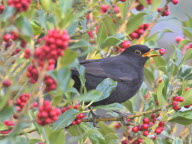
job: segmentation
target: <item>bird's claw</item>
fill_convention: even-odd
[[[125,113],[114,110],[113,111],[118,114],[122,117],[122,121],[124,125],[128,126],[129,125],[127,121],[127,116],[134,115],[131,113]]]
[[[99,128],[95,125],[97,125],[97,121],[96,121],[100,116],[96,114],[96,113],[91,110],[90,109],[91,116],[92,114],[93,122],[93,126],[97,128]]]

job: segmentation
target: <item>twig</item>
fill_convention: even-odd
[[[136,114],[135,114],[128,116],[127,115],[127,119],[131,119],[137,117],[138,117],[152,113],[154,113],[161,110],[161,108],[156,108],[158,109],[151,110],[144,112]],[[107,118],[100,118],[96,119],[97,122],[102,121],[122,121],[122,118],[120,117],[111,117]],[[88,119],[83,119],[82,122],[93,122],[93,118],[86,118]],[[168,105],[166,106],[168,107],[172,105],[170,104]]]

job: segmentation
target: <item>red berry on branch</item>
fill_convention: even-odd
[[[149,118],[144,118],[143,121],[144,124],[149,124],[150,121]]]
[[[4,80],[2,83],[3,87],[7,87],[11,86],[12,83],[11,80]]]
[[[190,90],[190,87],[188,87],[184,90],[186,91]]]
[[[10,34],[6,34],[3,36],[3,40],[7,42],[11,40],[12,39],[12,35]]]
[[[143,124],[142,127],[143,130],[148,130],[149,127],[148,124]]]
[[[166,50],[164,49],[159,49],[159,53],[162,55],[164,55],[166,52]]]
[[[172,104],[173,106],[177,106],[178,104],[178,102],[177,101],[173,101]]]
[[[116,123],[115,126],[116,129],[119,129],[121,127],[121,123]]]
[[[164,123],[166,122],[162,121],[160,123],[159,121],[159,126],[162,127],[166,124]]]
[[[187,105],[183,107],[188,108],[192,105]]]
[[[131,45],[130,41],[126,40],[120,44],[121,48],[127,49],[125,48],[127,48]]]
[[[179,42],[185,39],[182,37],[176,37],[176,39],[175,39],[178,44]]]
[[[172,0],[172,2],[174,5],[178,4],[179,0]]]
[[[139,131],[138,127],[133,127],[132,130],[132,132],[137,133]]]
[[[149,134],[149,132],[148,131],[144,131],[143,134],[144,136],[148,136]]]

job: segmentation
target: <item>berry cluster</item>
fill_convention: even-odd
[[[17,9],[17,12],[27,11],[29,7],[30,3],[31,5],[32,0],[8,0],[8,5],[13,7]]]
[[[37,122],[38,124],[43,126],[49,124],[58,120],[58,116],[61,115],[61,110],[58,108],[53,108],[50,102],[51,101],[46,100],[42,103],[44,104],[39,107],[39,112],[37,114]]]
[[[183,102],[184,100],[184,98],[180,96],[176,96],[173,98],[172,107],[174,110],[180,110],[180,108],[178,104],[178,102]]]
[[[23,108],[26,104],[31,94],[29,93],[23,93],[23,95],[22,93],[18,99],[17,99],[16,103],[17,107],[17,111],[19,112],[22,111]]]
[[[134,140],[135,139],[134,134],[131,134],[131,132],[134,133],[138,133],[139,135],[148,137],[152,139],[153,140],[155,140],[157,136],[156,135],[162,134],[160,133],[164,130],[165,122],[163,121],[158,121],[158,124],[157,121],[157,120],[160,115],[158,114],[153,113],[150,118],[147,117],[143,118],[143,123],[133,127],[130,129],[130,127],[127,127],[129,131],[129,128],[130,130],[130,132],[128,132],[128,141],[127,139],[122,141],[121,143],[123,144],[127,144]],[[131,143],[136,144],[138,144],[143,142],[143,139],[140,137],[139,137],[133,142]],[[121,127],[121,125],[122,124],[118,123],[115,125],[115,129],[116,127],[117,129]],[[123,135],[127,137],[125,134]],[[156,122],[157,124],[155,124]]]
[[[100,7],[100,11],[101,13],[105,13],[109,10],[110,6],[111,5],[101,5]],[[115,6],[114,4],[113,9],[116,14],[120,12],[120,8],[116,5]]]
[[[160,14],[161,12],[161,16],[169,16],[170,14],[169,7],[167,5],[163,11],[163,8],[158,8],[157,10]]]
[[[79,125],[81,123],[81,119],[85,118],[84,117],[84,113],[81,113],[77,115],[75,119],[71,124],[72,125]],[[79,105],[75,105],[75,106],[70,105],[66,107],[63,107],[61,110],[61,112],[64,113],[69,109],[78,109],[79,107]]]
[[[147,24],[143,24],[137,29],[129,35],[132,40],[137,39],[146,31],[144,30],[147,30],[149,26],[149,24],[145,23]]]
[[[3,80],[2,85],[3,87],[7,87],[11,86],[12,83],[11,80]]]
[[[136,10],[140,11],[144,9],[144,6],[138,1],[140,0],[136,0],[136,1],[138,4],[136,8]],[[147,4],[150,5],[152,4],[152,0],[146,0]]]
[[[42,47],[36,49],[33,54],[34,58],[32,61],[33,64],[28,67],[27,70],[27,76],[30,80],[28,81],[33,84],[37,82],[39,74],[37,68],[35,67],[35,63],[37,63],[39,70],[42,70],[45,65],[45,61],[46,62],[48,63],[46,69],[47,71],[52,70],[55,68],[55,64],[59,57],[62,56],[63,56],[65,50],[67,49],[70,38],[67,33],[68,32],[64,31],[60,32],[59,30],[55,29],[56,30],[51,30],[47,33],[49,34],[42,39],[46,42],[41,46]],[[48,91],[56,89],[56,81],[52,78],[50,76],[46,75],[44,81],[46,84],[46,91]],[[28,59],[30,55],[30,51],[27,51],[27,57]]]

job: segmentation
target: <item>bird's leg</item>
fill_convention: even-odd
[[[125,113],[114,110],[113,111],[118,114],[122,117],[122,121],[124,125],[129,125],[127,121],[127,116],[134,115],[131,113]]]
[[[89,109],[93,119],[93,126],[96,127],[98,126],[96,126],[97,122],[97,120],[96,122],[97,118],[101,117],[98,115],[92,110],[91,109],[89,106],[88,109]]]

